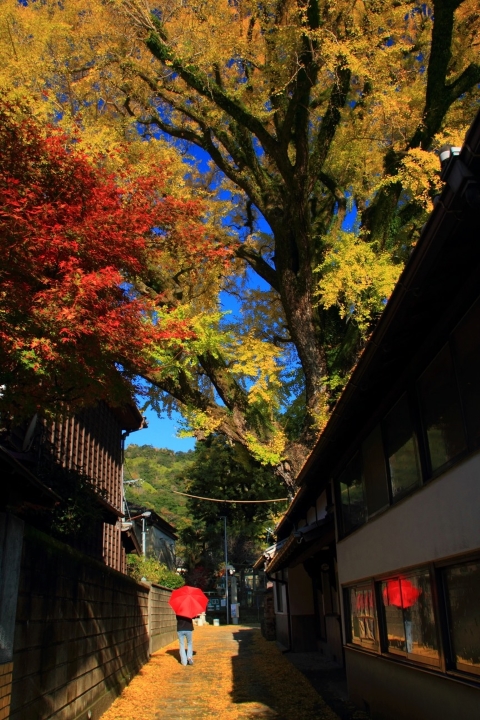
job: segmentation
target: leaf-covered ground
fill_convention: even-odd
[[[179,662],[178,643],[174,643],[153,654],[150,660],[101,719],[106,720],[188,720],[203,718],[218,718],[222,720],[326,720],[338,720],[337,716],[326,704],[301,673],[284,658],[275,643],[267,642],[257,629],[238,626],[217,627],[207,626],[194,629],[194,666],[182,666]]]

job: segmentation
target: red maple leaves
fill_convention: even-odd
[[[10,410],[30,412],[38,407],[103,399],[122,399],[131,389],[134,376],[150,370],[154,345],[168,338],[185,341],[193,334],[186,321],[173,318],[159,322],[154,299],[143,297],[134,291],[136,280],[159,264],[172,265],[174,257],[169,249],[182,247],[182,252],[201,259],[226,257],[226,252],[209,237],[201,220],[201,206],[195,201],[183,201],[165,196],[163,170],[157,169],[149,176],[133,179],[126,172],[117,179],[89,160],[74,141],[51,126],[46,133],[25,107],[19,110],[0,97],[0,384],[4,385],[2,405]]]

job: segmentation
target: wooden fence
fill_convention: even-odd
[[[0,667],[0,718],[14,720],[85,720],[89,717],[98,718],[148,659],[150,653],[172,641],[176,637],[175,616],[167,603],[171,590],[140,583],[68,547],[25,525],[19,584],[12,659]]]

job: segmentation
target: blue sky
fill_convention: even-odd
[[[176,433],[179,426],[179,415],[172,415],[171,421],[168,417],[160,418],[153,410],[147,410],[145,413],[148,423],[148,428],[143,429],[128,436],[126,440],[126,446],[131,444],[142,445],[151,445],[158,448],[165,448],[177,451],[182,451],[186,452],[194,448],[195,442],[195,438],[177,438]]]

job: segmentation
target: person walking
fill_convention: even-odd
[[[179,640],[181,664],[185,666],[187,665],[193,665],[193,644],[192,640],[193,628],[193,623],[191,618],[176,615],[177,625],[177,632]],[[185,653],[185,638],[187,642],[187,650]]]

